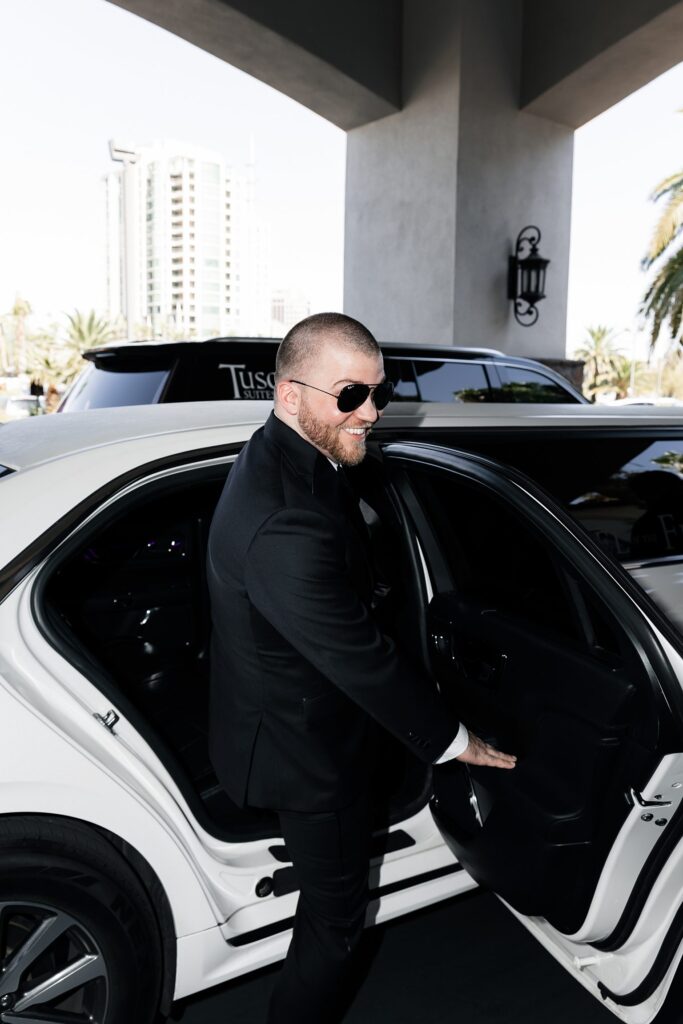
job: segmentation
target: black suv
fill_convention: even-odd
[[[275,356],[280,339],[221,338],[202,341],[116,343],[83,352],[90,365],[76,380],[63,399],[59,411],[72,411],[115,406],[225,399],[273,399]],[[497,350],[393,343],[382,345],[386,372],[396,387],[395,400],[431,402],[489,402],[584,403],[588,401],[563,377],[535,360],[509,356]]]

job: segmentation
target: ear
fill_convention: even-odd
[[[277,382],[276,389],[276,398],[279,408],[284,412],[292,416],[297,416],[300,402],[300,390],[299,385],[287,380]]]

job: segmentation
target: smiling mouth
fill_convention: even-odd
[[[359,437],[365,437],[368,432],[369,432],[369,428],[348,428],[344,427],[343,430],[352,436]]]

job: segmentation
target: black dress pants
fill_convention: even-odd
[[[339,811],[314,813],[278,811],[282,833],[296,873],[300,891],[291,943],[283,967],[275,985],[269,1009],[268,1024],[337,1024],[353,979],[354,955],[362,935],[368,899],[368,879],[371,818],[368,797],[364,792],[353,804]]]

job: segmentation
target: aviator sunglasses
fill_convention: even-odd
[[[383,410],[392,399],[394,392],[394,384],[390,381],[384,381],[376,385],[369,385],[361,383],[348,384],[342,388],[338,395],[301,381],[292,379],[291,382],[317,390],[336,399],[339,411],[346,413],[356,410],[367,400],[368,396],[372,393],[373,403],[378,412]]]

